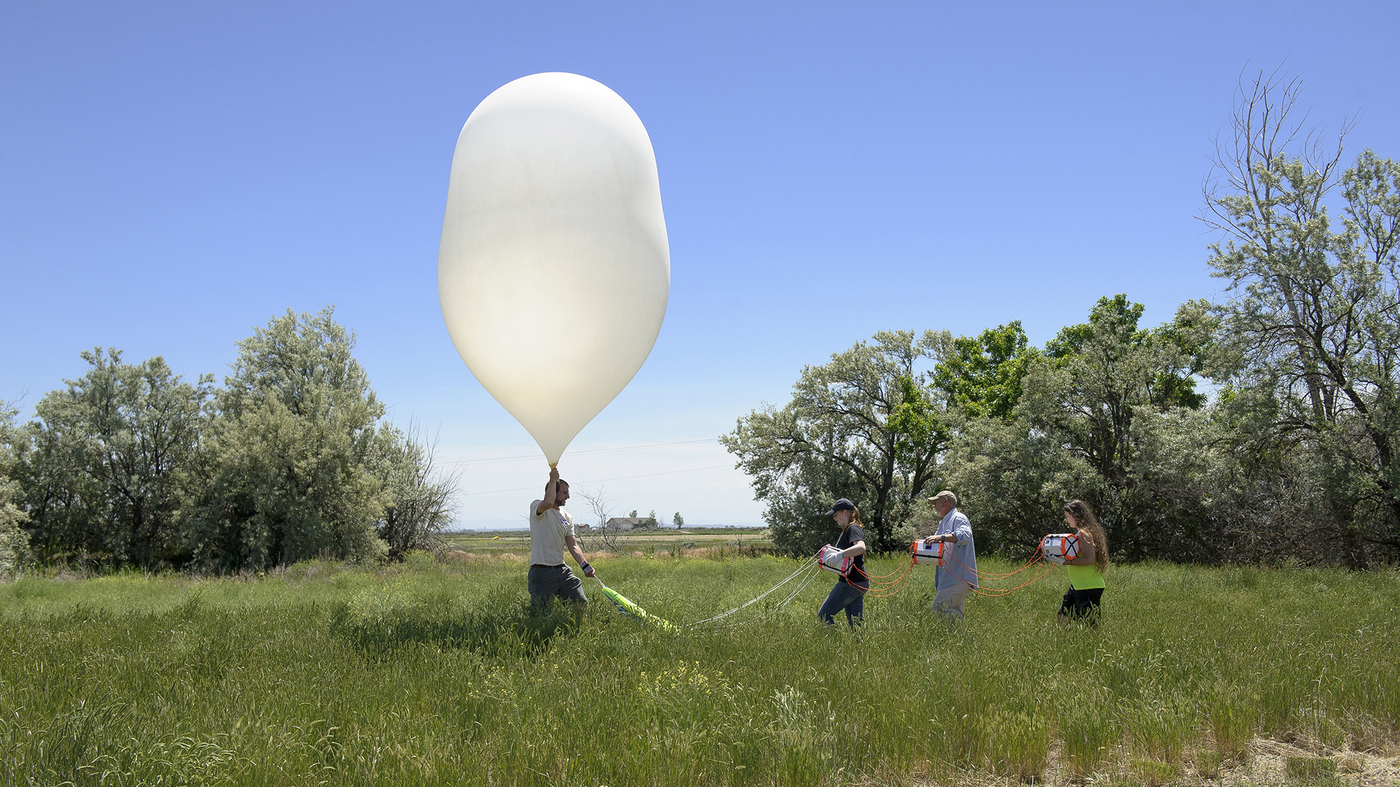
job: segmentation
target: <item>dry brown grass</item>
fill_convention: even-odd
[[[522,564],[527,561],[528,556],[509,552],[491,553],[475,553],[458,550],[453,550],[445,553],[444,558],[450,561],[467,564],[480,563],[505,563]]]
[[[1108,766],[1095,773],[1077,777],[1061,753],[1058,743],[1051,746],[1045,768],[1038,779],[1026,780],[979,770],[939,771],[926,765],[915,769],[908,782],[919,787],[1016,787],[1027,784],[1076,786],[1107,785],[1152,785],[1156,787],[1215,785],[1222,787],[1295,787],[1301,784],[1347,785],[1351,787],[1395,787],[1400,784],[1400,740],[1389,738],[1381,749],[1356,750],[1351,742],[1339,749],[1298,739],[1292,742],[1255,738],[1238,761],[1223,760],[1208,744],[1189,752],[1181,762],[1168,763],[1128,756],[1127,751],[1118,751],[1108,761]],[[1332,765],[1310,770],[1331,772],[1329,776],[1311,779],[1297,777],[1299,761],[1324,760]],[[897,778],[880,783],[898,783]]]

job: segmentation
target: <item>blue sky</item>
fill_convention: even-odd
[[[1240,74],[1280,66],[1304,79],[1312,117],[1327,130],[1358,116],[1347,150],[1399,157],[1400,6],[1393,3],[819,3],[591,4],[569,3],[4,3],[0,11],[0,397],[29,410],[44,393],[85,370],[78,352],[96,345],[120,347],[132,361],[160,354],[183,375],[224,374],[239,341],[276,314],[335,306],[337,318],[358,334],[358,356],[397,423],[413,419],[437,437],[441,460],[462,471],[458,521],[471,527],[517,522],[547,469],[531,439],[476,383],[451,347],[436,300],[436,259],[451,156],[461,125],[480,100],[505,82],[537,71],[574,71],[606,83],[638,111],[656,151],[671,248],[672,290],[665,324],[649,360],[628,388],[577,438],[560,467],[578,490],[604,492],[620,514],[635,508],[698,523],[757,523],[762,508],[714,438],[762,403],[783,404],[799,372],[881,329],[947,329],[964,334],[1019,318],[1037,343],[1084,316],[1098,296],[1126,291],[1158,324],[1186,298],[1219,297],[1197,215],[1213,137],[1226,121]]]

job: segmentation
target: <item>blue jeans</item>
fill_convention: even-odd
[[[863,615],[863,598],[869,586],[868,580],[858,582],[841,579],[836,584],[819,610],[818,615],[825,624],[834,624],[834,616],[844,608],[849,624],[853,628],[860,623]]]

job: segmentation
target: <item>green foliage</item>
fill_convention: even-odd
[[[531,609],[529,602],[499,590],[483,604],[472,606],[464,604],[457,588],[442,584],[426,587],[404,575],[383,583],[363,588],[331,610],[330,630],[366,652],[391,659],[396,651],[421,643],[428,643],[438,647],[465,648],[485,654],[525,657],[542,653],[552,638],[571,629],[577,622],[574,613],[561,605],[554,605],[543,615]]]
[[[766,503],[765,519],[772,529],[775,546],[793,553],[812,553],[824,543],[834,541],[839,532],[831,518],[823,515],[830,502],[841,496],[853,500],[861,511],[873,549],[895,549],[905,535],[900,529],[912,507],[934,479],[945,433],[918,388],[923,376],[915,365],[928,355],[928,349],[915,343],[913,331],[876,333],[873,345],[862,342],[834,356],[827,365],[805,367],[793,389],[793,400],[781,409],[768,406],[740,418],[734,431],[719,438],[753,481],[756,497]]]
[[[1063,328],[1040,355],[1020,350],[1025,365],[1018,400],[1006,417],[986,416],[965,421],[951,442],[942,467],[952,488],[960,494],[979,534],[979,546],[1022,554],[1047,533],[1064,529],[1060,509],[1070,498],[1088,499],[1098,511],[1117,557],[1140,558],[1149,555],[1200,559],[1195,548],[1183,549],[1201,520],[1197,482],[1216,467],[1208,464],[1214,422],[1198,413],[1204,398],[1195,393],[1193,377],[1210,345],[1211,322],[1202,315],[1200,304],[1186,304],[1172,322],[1151,331],[1138,328],[1143,308],[1122,294],[1099,299],[1085,323]]]
[[[9,403],[0,400],[0,577],[13,576],[19,569],[28,555],[28,536],[22,525],[28,520],[27,515],[15,502],[20,492],[20,483],[14,478],[20,461],[19,452],[23,446],[14,422],[18,410]]]
[[[1061,629],[1053,620],[1062,584],[1043,582],[1001,599],[970,599],[967,622],[952,629],[929,614],[933,572],[921,567],[898,596],[867,601],[866,626],[858,633],[818,624],[814,614],[830,584],[812,585],[789,606],[739,627],[669,632],[628,619],[597,598],[578,618],[569,612],[530,613],[522,564],[493,559],[446,563],[417,558],[374,569],[312,560],[256,577],[199,579],[130,573],[76,582],[23,577],[0,588],[0,784],[329,784],[482,785],[585,784],[730,785],[989,782],[1001,775],[1045,781],[1171,783],[1222,734],[1247,744],[1256,735],[1306,745],[1327,724],[1385,749],[1400,721],[1400,590],[1394,573],[1292,568],[1268,570],[1139,564],[1115,567],[1099,629]],[[794,561],[765,557],[736,560],[603,558],[609,582],[651,611],[681,623],[736,606],[791,573]],[[1298,780],[1328,776],[1332,770],[1309,762],[1293,766]],[[895,570],[896,558],[871,557],[872,573]],[[986,569],[1006,572],[1012,565],[990,558]],[[1221,707],[1258,715],[1234,720]]]
[[[890,433],[903,437],[895,442],[895,453],[905,464],[917,463],[928,447],[946,444],[949,435],[944,414],[932,400],[927,390],[911,377],[901,376],[895,379],[899,390],[899,402],[890,413],[884,426]]]
[[[1066,446],[1061,433],[1034,428],[1031,418],[1023,417],[1009,422],[987,417],[967,423],[952,441],[943,463],[948,486],[958,492],[960,508],[971,516],[979,553],[997,552],[1013,555],[1031,554],[1044,534],[1063,531],[1062,505],[1070,499],[1102,497],[1103,481],[1081,454]],[[1043,365],[1027,378],[1027,386],[1041,386],[1043,376],[1053,372]]]
[[[1019,320],[982,332],[978,337],[954,337],[925,333],[925,344],[941,345],[931,382],[933,387],[948,400],[948,409],[961,413],[968,420],[987,416],[1007,420],[1021,396],[1023,378],[1028,366],[1040,353],[1034,348],[1028,347],[1028,340]]]
[[[1397,248],[1400,243],[1400,164],[1365,150],[1350,169],[1342,170],[1344,128],[1334,148],[1324,148],[1317,137],[1303,128],[1306,113],[1297,107],[1302,83],[1261,76],[1242,86],[1234,117],[1234,145],[1223,147],[1216,163],[1219,178],[1207,189],[1205,222],[1224,236],[1211,249],[1210,264],[1236,295],[1218,309],[1232,363],[1222,365],[1221,373],[1236,391],[1259,390],[1255,399],[1269,398],[1275,414],[1266,425],[1270,452],[1297,452],[1323,476],[1326,493],[1300,512],[1336,538],[1342,557],[1352,565],[1364,565],[1373,555],[1400,556],[1400,409],[1397,405],[1397,385],[1400,381],[1400,282],[1397,278]],[[1336,232],[1326,204],[1340,185],[1343,201],[1342,230]]]
[[[1213,693],[1208,706],[1212,735],[1218,752],[1222,758],[1238,761],[1245,757],[1247,748],[1254,736],[1257,719],[1257,698],[1248,696],[1237,687],[1220,681]]]
[[[30,545],[41,558],[86,557],[111,566],[134,565],[148,568],[181,564],[189,560],[178,522],[182,491],[189,483],[189,472],[199,447],[212,380],[206,376],[193,385],[183,382],[158,356],[137,365],[122,363],[120,351],[97,349],[81,354],[91,369],[80,379],[66,382],[66,388],[48,393],[35,407],[37,419],[26,427],[25,457],[20,472]]]
[[[440,550],[440,533],[449,521],[455,479],[435,473],[432,448],[381,420],[384,410],[351,352],[355,339],[325,311],[315,315],[287,313],[239,344],[240,353],[224,389],[214,389],[211,375],[187,385],[157,357],[138,365],[125,364],[118,350],[84,352],[91,369],[83,377],[45,396],[36,407],[36,421],[16,429],[13,407],[0,405],[0,572],[13,572],[19,559],[29,550],[43,563],[78,561],[85,567],[180,567],[195,560],[200,567],[228,570],[265,567],[323,555],[352,561],[385,555],[396,559],[414,549]]]
[[[1290,779],[1305,784],[1313,785],[1330,784],[1347,784],[1343,780],[1336,778],[1336,763],[1328,759],[1317,757],[1301,757],[1291,756],[1286,758],[1286,772]]]
[[[863,344],[835,356],[829,366],[805,368],[790,403],[781,410],[770,407],[741,419],[735,432],[721,438],[752,477],[777,545],[792,552],[810,551],[835,537],[835,527],[821,515],[821,501],[847,496],[861,505],[882,549],[901,547],[913,528],[930,517],[918,505],[937,480],[958,493],[977,530],[980,548],[1021,553],[1061,527],[1059,509],[1070,498],[1093,501],[1125,558],[1155,555],[1203,559],[1203,552],[1190,544],[1202,526],[1202,492],[1217,466],[1204,461],[1218,457],[1219,428],[1211,418],[1192,416],[1205,406],[1195,378],[1214,359],[1216,322],[1202,302],[1184,304],[1173,321],[1150,331],[1138,327],[1143,308],[1122,294],[1099,299],[1085,323],[1064,328],[1042,351],[1030,347],[1018,321],[966,338],[928,331],[916,347],[909,333],[878,334],[875,348]],[[930,373],[920,374],[913,364],[923,358],[937,359]]]
[[[1061,736],[1063,740],[1063,752],[1068,762],[1071,775],[1079,779],[1101,769],[1104,762],[1110,759],[1120,736],[1111,694],[1099,686],[1085,687],[1070,679],[1062,685],[1062,693],[1057,697]]]
[[[284,564],[319,556],[353,560],[372,558],[383,549],[373,527],[384,515],[383,482],[372,473],[373,464],[394,465],[389,457],[407,450],[394,430],[377,426],[385,410],[370,387],[368,377],[352,355],[354,336],[333,320],[329,307],[316,315],[287,312],[239,343],[240,353],[215,400],[216,416],[210,426],[189,528],[190,545],[200,563],[227,569]]]

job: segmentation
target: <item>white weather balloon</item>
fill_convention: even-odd
[[[439,297],[446,325],[459,354],[486,390],[529,431],[554,466],[572,439],[633,379],[653,347],[665,314],[670,282],[669,252],[653,148],[640,119],[624,100],[600,82],[570,73],[541,73],[510,82],[486,97],[469,116],[459,136],[453,159],[438,264]]]

